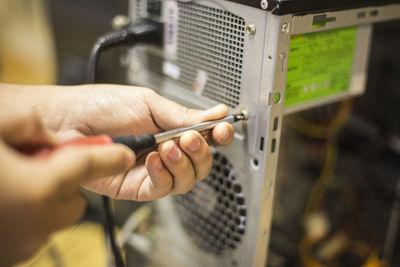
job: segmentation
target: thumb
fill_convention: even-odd
[[[136,158],[134,153],[125,146],[117,144],[110,145],[89,146],[81,147],[70,147],[62,149],[54,153],[46,163],[47,170],[51,176],[56,176],[56,179],[63,184],[73,185],[94,179],[115,175],[124,172],[130,167],[134,165]]]
[[[191,125],[197,123],[204,121],[211,120],[215,120],[223,117],[227,115],[228,110],[226,106],[222,104],[220,104],[209,109],[204,111],[193,109],[188,108],[177,103],[160,96],[154,93],[151,98],[147,102],[151,112],[153,118],[156,124],[163,129],[167,130]]]

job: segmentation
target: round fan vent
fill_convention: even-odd
[[[246,217],[246,213],[245,200],[240,183],[235,178],[232,165],[228,162],[227,158],[216,151],[213,155],[214,160],[212,169],[209,176],[201,182],[198,182],[191,191],[184,195],[179,195],[175,197],[175,202],[184,227],[199,246],[208,252],[212,252],[220,255],[228,252],[236,248],[242,237],[245,231]]]

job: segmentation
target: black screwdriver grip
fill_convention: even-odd
[[[122,136],[112,137],[113,142],[115,143],[119,143],[127,146],[131,149],[137,154],[140,152],[144,151],[153,147],[156,145],[156,140],[153,134],[145,134],[140,136],[126,135]]]

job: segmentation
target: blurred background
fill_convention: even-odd
[[[284,118],[273,222],[268,265],[272,267],[311,266],[400,266],[400,240],[399,236],[400,190],[400,21],[374,24],[367,89],[365,94],[355,99],[291,115]],[[126,14],[127,1],[119,0],[34,0],[2,0],[0,4],[0,82],[35,84],[54,84],[71,85],[84,83],[87,58],[91,48],[98,36],[110,30],[112,18],[119,14]],[[98,203],[95,198],[89,207],[84,220],[80,225],[56,234],[50,243],[31,261],[22,266],[105,266],[106,260],[101,227],[98,223],[101,217]],[[125,77],[121,62],[125,51],[121,49],[105,53],[100,65],[100,82],[125,83]],[[137,208],[137,203],[119,204],[120,224],[129,213]]]

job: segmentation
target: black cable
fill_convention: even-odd
[[[115,238],[114,225],[113,216],[111,208],[111,202],[108,196],[102,196],[104,215],[103,227],[105,234],[108,238],[107,240],[106,238],[106,243],[108,242],[109,244],[114,257],[115,265],[115,266],[120,267],[124,267],[125,265],[124,261],[122,257],[120,249],[116,243]]]
[[[115,32],[111,32],[100,37],[95,44],[92,49],[88,63],[87,78],[87,83],[95,83],[96,81],[97,68],[102,52],[111,48],[123,46],[132,46],[139,43],[161,43],[162,37],[162,24],[151,21],[145,21],[131,26],[129,28],[120,30]]]
[[[146,21],[133,25],[126,29],[106,34],[98,39],[92,49],[88,64],[87,77],[87,83],[96,83],[97,69],[102,52],[114,47],[125,46],[132,46],[139,43],[161,43],[162,33],[162,26],[158,23],[149,21]],[[107,196],[102,196],[104,213],[103,227],[109,243],[112,252],[114,257],[115,265],[118,267],[123,267],[125,266],[120,249],[116,243],[115,238],[113,215],[112,213],[110,200]]]

